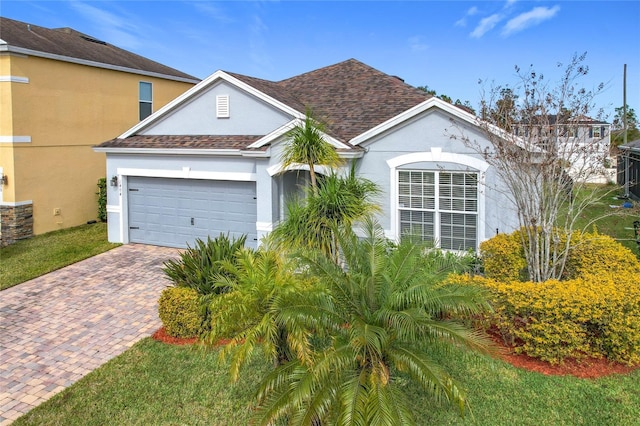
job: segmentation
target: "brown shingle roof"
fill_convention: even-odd
[[[307,107],[311,108],[317,117],[327,123],[328,133],[347,144],[353,138],[419,104],[432,97],[425,92],[406,84],[400,79],[381,72],[354,59],[350,59],[340,63],[277,82],[269,81],[234,73],[226,73],[298,111],[304,113]],[[133,136],[124,140],[116,139],[104,143],[99,147],[164,148],[187,148],[193,146],[176,136],[161,136],[149,137]],[[234,141],[231,136],[184,136],[196,144],[203,143],[212,148],[235,148]]]
[[[263,136],[251,135],[136,135],[123,139],[114,139],[102,143],[97,147],[102,148],[142,148],[165,149],[171,148],[180,149],[236,149],[243,150]]]
[[[227,73],[285,104],[303,113],[308,106],[318,118],[326,122],[330,134],[345,142],[412,107],[421,103],[430,97],[427,93],[404,83],[401,79],[381,72],[353,58],[340,63],[306,73],[278,82],[268,81],[233,73]]]
[[[10,47],[17,47],[35,51],[116,66],[149,73],[153,73],[190,80],[199,81],[196,77],[135,54],[81,33],[70,28],[50,29],[6,18],[0,16],[0,39],[7,43]]]
[[[366,131],[427,100],[431,96],[423,91],[404,83],[401,79],[384,73],[354,59],[349,60],[281,81],[277,84],[294,96],[304,105],[310,107],[318,117],[326,121],[331,131],[345,142]]]

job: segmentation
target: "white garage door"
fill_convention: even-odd
[[[247,245],[253,247],[257,245],[256,222],[257,218],[256,203],[256,187],[254,182],[221,181],[161,178],[129,177],[128,185],[129,240],[133,242],[172,247],[185,247],[192,244],[196,238],[205,239],[209,236],[215,237],[222,233],[237,238],[243,234],[247,234]]]

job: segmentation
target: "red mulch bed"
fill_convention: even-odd
[[[151,337],[156,340],[167,344],[176,345],[191,345],[197,342],[197,337],[189,338],[180,338],[171,336],[167,334],[165,328],[161,326]],[[220,339],[215,345],[216,347],[224,345],[228,343],[230,339]]]
[[[498,348],[498,357],[513,366],[547,375],[563,376],[570,375],[580,378],[593,379],[614,374],[626,374],[640,368],[639,364],[633,367],[604,359],[589,358],[580,360],[570,359],[565,359],[562,365],[553,365],[547,362],[529,356],[525,354],[515,354],[514,348],[505,346],[501,338],[494,335],[490,335]]]
[[[493,336],[493,339],[498,347],[498,357],[514,366],[520,368],[541,373],[547,375],[556,375],[560,376],[571,375],[580,378],[586,378],[591,379],[616,374],[626,374],[640,368],[640,366],[629,366],[622,364],[609,361],[605,359],[584,359],[579,361],[572,359],[566,359],[562,365],[553,365],[547,362],[521,354],[514,353],[513,348],[505,346],[500,338]],[[167,335],[164,327],[157,330],[152,336],[155,340],[174,345],[190,345],[196,342],[198,338],[178,338]],[[219,341],[216,346],[224,345],[228,341]]]

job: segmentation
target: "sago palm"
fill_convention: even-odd
[[[211,313],[211,327],[204,337],[204,343],[215,344],[222,338],[231,339],[221,350],[221,357],[231,356],[231,376],[233,380],[237,379],[241,367],[250,357],[255,350],[261,348],[269,359],[277,366],[294,358],[309,359],[309,330],[292,324],[287,324],[281,316],[282,311],[299,300],[302,294],[315,291],[310,283],[295,276],[291,265],[283,256],[272,250],[260,250],[243,249],[237,252],[235,261],[222,262],[221,266],[224,273],[217,276],[216,285],[225,290],[222,294],[211,295],[208,299],[208,308]],[[310,293],[306,298],[314,298]]]
[[[368,219],[364,228],[365,238],[359,239],[349,228],[339,234],[343,265],[338,265],[323,254],[303,256],[303,269],[327,286],[329,296],[322,302],[292,306],[286,312],[290,323],[303,323],[327,339],[324,348],[321,343],[311,361],[295,360],[279,367],[262,382],[257,395],[256,424],[268,424],[284,416],[290,424],[387,425],[415,424],[396,376],[402,374],[417,382],[436,399],[454,404],[464,413],[466,403],[465,393],[451,376],[438,365],[434,353],[461,347],[486,350],[489,342],[479,333],[468,328],[459,319],[488,308],[480,290],[471,287],[441,284],[447,273],[464,269],[466,265],[461,257],[436,251],[429,251],[422,245],[405,240],[394,247],[387,241],[380,226]]]

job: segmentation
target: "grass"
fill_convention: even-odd
[[[132,425],[163,424],[214,425],[247,425],[250,415],[249,404],[260,378],[270,368],[269,364],[257,359],[245,370],[237,384],[228,384],[227,367],[219,362],[216,353],[207,353],[188,347],[169,346],[146,338],[132,348],[17,420],[13,425],[100,425],[109,424]],[[595,380],[548,376],[515,368],[504,362],[483,358],[469,358],[455,353],[440,360],[446,370],[450,371],[468,391],[472,412],[463,419],[454,410],[431,401],[422,390],[408,380],[403,385],[410,396],[409,403],[420,425],[554,425],[637,425],[640,412],[640,369],[628,375],[618,375]],[[15,276],[23,269],[31,271],[22,278],[12,278],[12,285],[116,246],[105,242],[106,227],[103,223],[43,235],[0,250],[0,283],[7,288],[8,276]],[[616,209],[615,214],[596,221],[598,230],[617,239],[637,253],[631,227],[640,214],[637,207],[629,210]],[[584,226],[590,218],[612,214],[609,204],[621,204],[609,195],[600,202],[593,204],[583,216],[579,225]],[[50,258],[60,259],[51,266],[38,265]]]
[[[596,197],[599,201],[593,203],[578,217],[576,229],[582,229],[586,227],[586,230],[592,231],[595,225],[599,233],[609,235],[636,254],[640,257],[640,251],[635,241],[634,235],[633,224],[634,220],[640,220],[640,206],[637,202],[632,209],[622,208],[612,208],[611,205],[621,206],[623,201],[615,198],[621,191],[617,190],[617,186],[609,185],[598,185],[585,188],[590,191],[593,190],[597,191]],[[595,218],[599,218],[592,224],[589,223]]]
[[[17,420],[13,425],[101,425],[108,424],[131,425],[163,424],[216,425],[246,425],[250,416],[249,403],[260,378],[271,366],[257,358],[246,368],[237,384],[229,384],[226,365],[219,363],[216,353],[205,353],[189,347],[169,346],[148,338]],[[455,410],[432,402],[422,390],[407,381],[403,385],[410,396],[409,403],[420,425],[537,425],[637,425],[640,410],[640,369],[626,376],[613,376],[594,380],[549,376],[517,369],[501,361],[475,357],[471,360],[457,352],[441,360],[468,391],[473,414],[462,419]]]
[[[106,251],[119,245],[107,242],[107,223],[96,223],[52,232],[36,236],[32,238],[18,241],[14,244],[0,249],[0,290],[5,289],[63,267]]]

